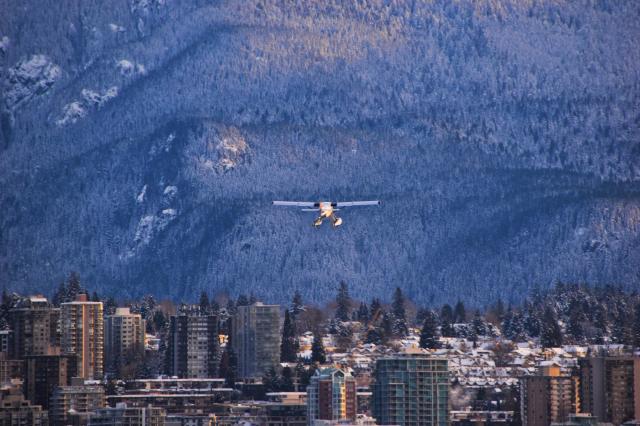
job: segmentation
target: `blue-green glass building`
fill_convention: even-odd
[[[378,359],[375,368],[375,382],[373,386],[373,414],[378,424],[408,426],[449,425],[449,383],[448,364],[445,358],[432,357],[422,353],[411,353]]]

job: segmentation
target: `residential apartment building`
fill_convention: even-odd
[[[129,407],[125,404],[121,403],[113,407],[108,407],[95,410],[89,417],[88,426],[165,426],[166,412],[163,408],[149,406],[145,407]]]
[[[12,334],[11,330],[0,330],[0,353],[4,353],[8,355],[11,355],[10,350],[10,343],[12,340]]]
[[[168,368],[171,374],[181,378],[199,378],[216,377],[218,366],[217,362],[218,342],[218,321],[216,315],[201,312],[198,307],[182,308],[178,315],[171,317],[168,354]]]
[[[9,324],[12,331],[11,337],[8,341],[9,351],[10,356],[14,358],[22,358],[27,355],[44,355],[49,354],[52,346],[59,346],[58,321],[60,311],[52,306],[45,297],[39,295],[37,296],[31,296],[19,302],[17,306],[9,311]]]
[[[239,306],[232,322],[232,336],[231,341],[238,360],[238,374],[240,378],[261,378],[270,368],[278,366],[280,359],[280,344],[281,340],[280,325],[280,305],[265,305],[259,302],[246,306]]]
[[[525,376],[520,379],[521,391],[521,413],[523,426],[546,426],[553,422],[563,422],[568,420],[570,416],[580,412],[579,387],[579,377],[561,374],[561,369],[557,364],[542,365],[535,376]]]
[[[433,357],[416,351],[395,356],[381,358],[376,361],[373,389],[373,400],[372,406],[373,416],[379,424],[406,426],[431,425],[449,425],[449,385],[448,364],[445,358]]]
[[[47,411],[43,410],[41,406],[33,404],[24,398],[24,396],[20,390],[19,385],[11,384],[12,385],[0,387],[0,425],[14,426],[45,426],[49,425],[49,419]]]
[[[356,407],[357,403],[356,390],[356,382],[354,378],[344,371],[335,368],[318,369],[311,379],[307,389],[307,425],[315,425],[317,420],[338,421],[354,421],[356,418]]]
[[[623,355],[610,355],[604,353],[595,355],[579,360],[580,370],[580,386],[581,412],[590,413],[600,421],[613,423],[618,425],[630,420],[640,419],[640,357],[631,354]]]
[[[77,376],[87,379],[102,379],[104,371],[103,364],[103,335],[104,331],[103,318],[103,303],[88,301],[87,294],[79,294],[74,302],[61,303],[60,325],[61,329],[61,349],[64,354],[76,354]]]
[[[91,413],[106,406],[106,401],[104,388],[99,384],[85,384],[84,380],[80,378],[74,378],[71,385],[67,386],[60,386],[56,388],[50,401],[49,411],[51,423],[59,425],[80,423],[86,424]]]
[[[22,379],[24,371],[24,361],[20,359],[12,359],[8,357],[7,353],[0,352],[0,384],[4,383],[9,382],[13,379]]]
[[[43,408],[48,409],[50,400],[56,387],[70,385],[73,377],[77,376],[77,364],[75,355],[36,355],[24,357],[24,375],[23,392],[26,398],[34,404],[41,405]]]
[[[113,372],[118,372],[120,368],[126,361],[127,356],[133,351],[139,351],[144,352],[146,323],[140,314],[135,314],[130,312],[130,308],[117,308],[114,314],[105,317],[104,345],[105,365],[108,371]]]

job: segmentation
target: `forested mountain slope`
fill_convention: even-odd
[[[71,270],[77,270],[91,288],[125,297],[147,293],[189,299],[202,290],[253,293],[274,302],[288,299],[297,287],[311,300],[324,301],[344,279],[356,297],[388,296],[390,286],[402,286],[408,296],[422,303],[450,301],[459,297],[471,303],[519,299],[534,285],[547,286],[559,279],[640,288],[640,3],[633,1],[390,1],[186,1],[158,0],[84,1],[0,1],[1,130],[0,135],[0,285],[30,290],[52,288]],[[270,207],[271,199],[321,199],[383,199],[383,207],[344,210],[342,229],[311,229],[312,214]]]

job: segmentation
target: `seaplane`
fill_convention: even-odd
[[[278,206],[296,207],[301,208],[302,211],[312,212],[316,212],[320,215],[314,220],[313,225],[316,228],[320,227],[325,219],[331,219],[334,229],[343,224],[343,219],[339,217],[334,213],[342,208],[358,206],[375,206],[380,205],[380,201],[376,200],[371,201],[360,201],[338,202],[329,202],[325,201],[315,202],[293,201],[273,201],[273,205]]]

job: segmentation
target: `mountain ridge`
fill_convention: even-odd
[[[640,205],[639,78],[640,7],[632,2],[430,2],[303,2],[285,9],[276,2],[118,1],[107,11],[94,1],[58,6],[27,2],[19,9],[4,0],[0,8],[12,12],[0,18],[2,127],[0,142],[0,224],[0,284],[35,291],[54,287],[72,270],[78,270],[88,286],[102,292],[131,298],[147,293],[179,299],[207,292],[253,293],[274,302],[283,302],[298,288],[318,303],[331,297],[339,280],[348,281],[355,296],[389,296],[388,286],[400,285],[419,304],[458,300],[479,304],[497,297],[517,302],[534,285],[546,287],[557,281],[623,284],[627,288],[639,288]],[[340,230],[312,230],[310,215],[270,207],[271,199],[319,199],[382,198],[382,208],[343,210],[345,224]],[[15,108],[6,94],[14,87],[17,64],[43,54],[36,64],[46,70],[61,68],[53,83]],[[31,73],[21,90],[44,86]],[[23,28],[36,25],[37,31],[25,35]]]

